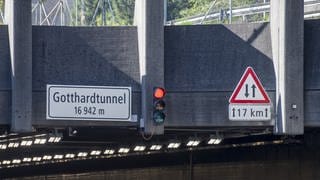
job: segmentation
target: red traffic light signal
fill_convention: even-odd
[[[163,99],[166,93],[164,88],[159,87],[155,87],[153,93],[153,98],[154,96],[153,102],[154,100],[153,109],[153,120],[156,125],[163,125],[166,116],[164,111],[165,109],[165,103]]]
[[[154,98],[158,99],[162,99],[165,95],[166,94],[165,89],[160,87],[156,87],[155,89],[154,87],[154,91],[153,94]]]

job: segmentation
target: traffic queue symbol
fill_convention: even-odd
[[[267,121],[271,120],[271,108],[270,99],[267,94],[255,72],[251,67],[248,67],[242,76],[239,82],[231,96],[229,100],[229,120],[236,121]]]
[[[248,67],[239,82],[231,96],[229,100],[229,103],[235,103],[239,104],[246,103],[256,104],[267,103],[265,104],[270,103],[270,99],[262,85],[259,79],[254,71],[251,67]]]

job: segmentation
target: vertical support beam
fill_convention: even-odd
[[[152,119],[153,109],[153,88],[158,86],[163,87],[164,85],[164,28],[163,24],[164,12],[164,0],[136,0],[135,15],[135,24],[137,25],[138,35],[139,56],[140,70],[140,74],[142,93],[142,97],[141,101],[142,105],[142,116],[144,128],[144,132],[147,134],[163,134],[164,130],[163,125],[159,126],[155,125]]]
[[[272,47],[276,78],[276,116],[275,133],[280,134],[286,134],[290,135],[303,134],[304,130],[304,81],[303,77],[304,71],[304,62],[303,58],[304,44],[303,38],[304,28],[304,4],[303,0],[271,0],[271,29]]]
[[[106,24],[106,0],[103,0],[102,9],[102,16],[103,26],[107,25]]]
[[[163,17],[164,21],[164,25],[166,25],[167,21],[167,14],[168,16],[167,12],[168,14],[167,10],[168,6],[168,2],[167,1],[169,0],[164,0],[164,19]]]
[[[76,18],[75,19],[75,23],[76,21],[75,25],[78,26],[78,0],[76,0],[75,5],[76,3],[75,8],[75,12],[76,10],[75,14]]]
[[[80,21],[80,25],[83,26],[85,25],[85,5],[84,0],[81,0],[81,12]]]
[[[8,25],[10,50],[11,60],[12,82],[12,113],[11,130],[14,132],[32,132],[32,63],[32,35],[31,12],[31,0],[5,0],[5,20]]]
[[[229,16],[229,24],[232,24],[232,0],[229,0],[229,13],[230,11]]]

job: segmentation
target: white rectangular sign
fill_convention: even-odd
[[[229,118],[230,120],[239,121],[266,121],[271,120],[271,108],[270,104],[268,104],[262,105],[264,104],[259,105],[255,104],[229,104]]]
[[[47,110],[46,115],[47,119],[75,120],[88,120],[111,121],[131,121],[131,101],[132,97],[131,92],[131,87],[117,87],[95,86],[85,86],[63,85],[47,85]]]

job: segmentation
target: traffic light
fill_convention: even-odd
[[[153,96],[153,120],[156,125],[162,125],[164,122],[166,116],[164,112],[165,108],[165,101],[162,99],[164,98],[166,93],[164,88],[159,87],[155,87],[154,89]]]

